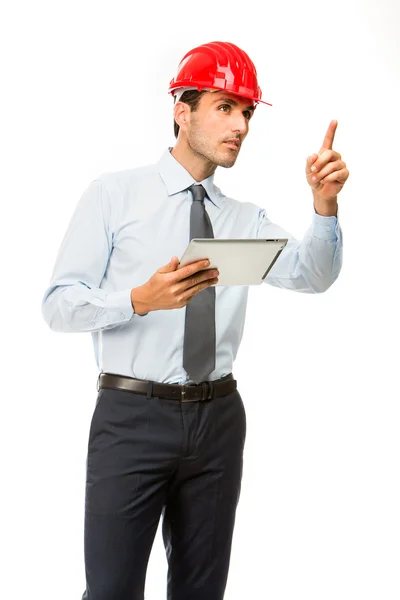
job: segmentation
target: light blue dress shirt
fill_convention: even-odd
[[[103,174],[89,184],[78,203],[58,252],[51,279],[42,301],[42,315],[51,329],[58,332],[91,332],[98,371],[168,383],[192,383],[182,365],[185,316],[186,308],[152,311],[145,316],[135,315],[130,299],[131,289],[143,285],[161,267],[167,264],[174,255],[180,258],[188,245],[192,196],[187,190],[196,181],[172,155],[169,147],[157,163],[148,166]],[[288,243],[265,279],[265,283],[301,292],[315,293],[327,290],[337,278],[342,265],[342,235],[337,217],[323,217],[314,212],[311,225],[301,242],[268,219],[264,209],[250,202],[242,202],[225,196],[214,183],[214,174],[201,182],[208,194],[204,204],[211,220],[215,238],[289,238]],[[208,379],[215,380],[231,372],[243,334],[249,286],[216,286],[216,367]]]

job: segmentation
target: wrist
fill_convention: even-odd
[[[147,297],[145,285],[143,285],[138,287],[131,290],[131,303],[135,313],[139,316],[143,316],[147,314],[151,309]]]
[[[337,216],[338,208],[337,196],[328,200],[320,198],[316,193],[313,193],[314,201],[314,208],[316,213],[322,216]]]

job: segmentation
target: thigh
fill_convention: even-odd
[[[243,452],[246,434],[246,420],[245,411],[240,393],[236,391],[223,398],[214,399],[210,405],[207,416],[208,424],[206,429],[199,414],[196,419],[203,432],[198,438],[196,447],[192,454],[181,461],[181,466],[170,488],[163,518],[163,534],[169,566],[168,575],[168,600],[219,600],[223,598],[227,580],[236,510],[240,495],[243,461]]]
[[[166,419],[159,400],[118,390],[100,390],[89,433],[86,486],[84,548],[87,585],[83,598],[89,600],[143,600],[147,564],[165,499],[167,484],[173,466],[175,446],[172,439],[175,422],[173,418]]]

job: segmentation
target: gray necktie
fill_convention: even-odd
[[[188,303],[186,307],[183,353],[183,366],[191,379],[196,383],[206,380],[207,376],[215,369],[216,339],[215,324],[215,286],[210,286],[197,293]],[[189,189],[193,195],[190,217],[190,240],[194,238],[214,238],[212,226],[204,204],[205,190],[203,186],[194,184]]]

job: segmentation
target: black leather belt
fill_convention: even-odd
[[[108,388],[134,392],[140,394],[175,399],[184,402],[200,401],[209,400],[213,398],[227,395],[237,389],[237,382],[234,378],[232,373],[214,381],[206,381],[199,384],[192,384],[186,385],[161,383],[127,377],[114,374],[104,373],[100,373],[97,384],[98,391],[103,388]]]

